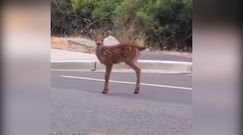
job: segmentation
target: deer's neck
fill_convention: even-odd
[[[96,46],[96,53],[101,53],[102,51],[103,45],[100,45]]]
[[[103,45],[100,45],[96,46],[96,55],[101,62],[102,56],[102,51]]]

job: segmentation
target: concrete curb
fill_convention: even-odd
[[[163,73],[192,73],[192,63],[190,62],[171,61],[166,61],[148,60],[139,60],[138,62],[143,71],[144,70],[148,70],[159,71],[163,71]],[[95,70],[104,70],[105,68],[105,66],[98,61],[96,60],[63,60],[61,61],[52,61],[51,64],[51,69],[76,69]],[[130,70],[130,67],[123,63],[118,63],[120,64],[115,64],[113,67],[113,69],[120,70]]]

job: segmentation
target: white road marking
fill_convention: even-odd
[[[138,60],[138,62],[145,63],[159,63],[174,64],[190,64],[191,66],[192,62],[182,61],[173,61],[157,60]],[[85,60],[87,59],[81,60],[82,59],[77,60],[79,59],[75,60],[51,60],[51,63],[87,63],[87,62],[91,63],[96,62],[100,63],[97,58],[95,58],[91,60]]]
[[[62,72],[64,71],[79,72],[105,72],[105,69],[98,69],[94,71],[93,71],[90,69],[50,69],[50,71],[56,71],[60,72],[58,71]],[[178,74],[183,75],[181,74],[187,75],[188,73],[188,75],[192,73],[175,72],[171,72],[160,70],[154,70],[146,69],[142,69],[142,71],[140,72],[145,73],[154,73],[169,74]],[[112,72],[121,73],[132,73],[130,72],[134,73],[134,70],[130,69],[113,69]]]
[[[192,90],[192,88],[185,87],[173,86],[165,85],[153,84],[145,83],[141,83],[141,85],[145,86],[160,87],[166,88],[179,89],[188,90]],[[91,78],[85,77],[74,76],[60,75],[60,77],[65,78],[79,79],[84,80],[88,80],[95,81],[104,82],[104,79]],[[113,83],[128,84],[137,84],[134,82],[122,81],[110,80],[108,81]]]

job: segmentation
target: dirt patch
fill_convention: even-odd
[[[80,43],[70,40],[70,38],[64,37],[51,37],[51,48],[55,49],[59,49],[72,51],[86,53],[94,53],[95,49],[95,47],[84,45]]]

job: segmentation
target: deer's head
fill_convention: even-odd
[[[104,36],[102,35],[96,35],[94,39],[95,42],[97,46],[102,45],[103,45]]]

